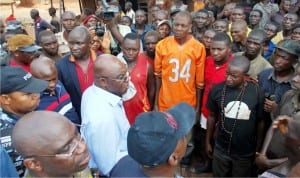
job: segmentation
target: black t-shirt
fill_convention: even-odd
[[[244,94],[238,97],[241,92],[241,88],[234,88],[226,87],[225,97],[223,107],[224,105],[224,113],[225,119],[220,120],[221,112],[221,107],[222,93],[225,82],[223,82],[213,87],[208,97],[207,108],[212,112],[214,112],[219,121],[217,129],[216,147],[220,150],[233,156],[244,157],[249,157],[254,155],[256,146],[256,139],[258,118],[259,119],[263,118],[263,110],[264,96],[263,92],[258,85],[248,82],[245,88]],[[232,137],[229,132],[225,132],[228,131],[232,133]],[[225,122],[222,125],[222,120]]]

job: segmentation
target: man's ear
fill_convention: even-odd
[[[1,94],[0,97],[0,103],[4,105],[9,105],[10,101],[10,99],[9,95],[5,94]]]
[[[37,160],[33,158],[26,158],[23,163],[26,167],[28,169],[31,171],[37,172],[41,172],[42,170],[43,169],[41,164],[40,161]]]
[[[179,161],[177,155],[173,152],[170,156],[168,160],[168,162],[171,166],[175,166],[178,165]]]

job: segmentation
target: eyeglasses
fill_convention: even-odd
[[[73,145],[69,147],[72,148],[68,150],[71,150],[67,153],[62,153],[50,155],[46,154],[36,155],[24,156],[24,158],[39,157],[53,157],[66,158],[71,157],[74,153],[80,142],[81,143],[83,139],[83,134],[80,134],[78,131],[76,137],[76,138],[80,137],[79,140],[75,139],[78,140],[74,143],[73,141]],[[76,126],[80,128],[84,132],[85,125],[84,127],[84,125],[74,124]]]
[[[105,76],[99,77],[102,78],[107,78],[107,79],[122,83],[125,82],[130,79],[130,77],[129,72],[125,72],[127,73],[120,78],[110,78]]]

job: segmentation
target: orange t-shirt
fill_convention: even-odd
[[[195,1],[193,5],[194,9],[192,10],[195,12],[199,10],[204,8],[205,6],[205,2],[204,1],[200,2],[199,1]]]
[[[206,54],[204,45],[196,40],[195,38],[191,37],[185,44],[181,45],[177,43],[173,36],[170,36],[159,42],[156,47],[156,51],[154,63],[155,63],[154,71],[156,76],[161,77],[162,82],[161,87],[159,92],[158,105],[160,111],[164,111],[180,102],[186,102],[194,106],[196,105],[196,88],[203,88],[204,84],[204,67]]]

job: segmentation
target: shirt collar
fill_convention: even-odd
[[[8,122],[9,124],[14,125],[15,125],[17,121],[18,121],[20,117],[12,113],[10,113],[6,111],[4,111],[1,107],[0,109],[0,113],[2,112],[1,120],[4,120]]]
[[[278,82],[276,79],[274,69],[272,69],[272,71],[268,77],[269,80],[273,80],[277,82],[278,83],[287,83],[291,84],[291,83],[293,76],[292,74],[289,79],[286,81]]]
[[[95,88],[96,92],[100,93],[103,98],[114,107],[119,105],[121,104],[122,106],[122,101],[121,97],[120,97],[105,90],[99,87],[98,87],[94,84],[93,83],[93,88]]]

